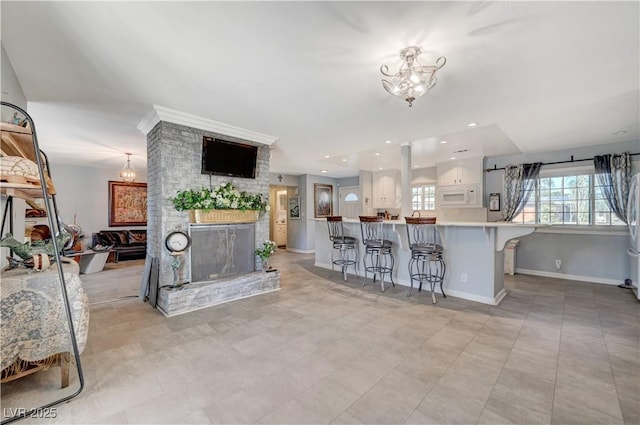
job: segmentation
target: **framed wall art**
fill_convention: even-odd
[[[500,193],[490,193],[489,198],[489,211],[499,211],[501,210],[500,203]]]
[[[316,183],[314,186],[314,215],[316,218],[320,218],[334,215],[333,214],[333,207],[332,203],[333,197],[333,185],[321,184]]]
[[[298,196],[294,196],[290,198],[289,199],[289,218],[292,219],[299,219],[301,218],[300,211],[300,197]]]
[[[109,227],[134,226],[147,226],[147,183],[128,183],[113,181],[109,181],[109,195],[108,199],[109,207]]]

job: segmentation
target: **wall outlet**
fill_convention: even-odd
[[[563,262],[559,259],[556,259],[555,261],[555,265],[557,270],[560,270],[562,263]]]
[[[467,282],[467,274],[465,273],[461,273],[461,277],[460,278],[461,282]]]

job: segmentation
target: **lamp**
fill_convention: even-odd
[[[130,156],[133,154],[129,153],[126,153],[127,157],[127,160],[123,168],[119,173],[119,176],[124,180],[122,181],[130,183],[134,181],[136,177],[136,172],[133,166],[130,162]]]
[[[382,79],[382,86],[391,94],[401,97],[407,101],[410,108],[414,100],[423,95],[436,84],[437,80],[435,76],[436,72],[446,64],[446,58],[441,56],[436,61],[436,65],[423,66],[419,63],[418,58],[422,52],[420,47],[416,46],[409,46],[402,50],[399,55],[403,62],[398,71],[394,74],[389,74],[389,69],[386,65],[382,65],[380,70],[383,75],[390,78],[390,81]]]

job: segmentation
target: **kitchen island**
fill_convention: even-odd
[[[498,305],[506,294],[504,287],[504,247],[509,240],[530,234],[543,225],[523,225],[501,222],[437,222],[437,228],[441,242],[445,249],[446,272],[444,286],[445,293],[452,296],[492,305]],[[393,254],[396,259],[394,274],[394,281],[405,286],[410,286],[408,267],[410,257],[405,220],[390,220],[384,222],[385,238],[394,242]],[[316,247],[315,266],[331,269],[330,257],[332,248],[325,219],[316,219],[315,241]],[[362,256],[364,249],[362,244],[359,221],[354,219],[344,219],[345,234],[358,239],[357,247],[359,251],[358,272],[362,277]]]

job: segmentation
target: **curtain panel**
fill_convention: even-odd
[[[504,206],[503,217],[504,221],[512,221],[524,208],[534,188],[539,175],[542,162],[527,164],[511,165],[505,166],[504,181]]]
[[[618,155],[610,154],[598,156],[594,156],[594,166],[597,180],[602,189],[603,194],[609,207],[616,215],[621,220],[627,224],[627,202],[629,195],[631,176],[631,161],[629,152],[626,152]]]

